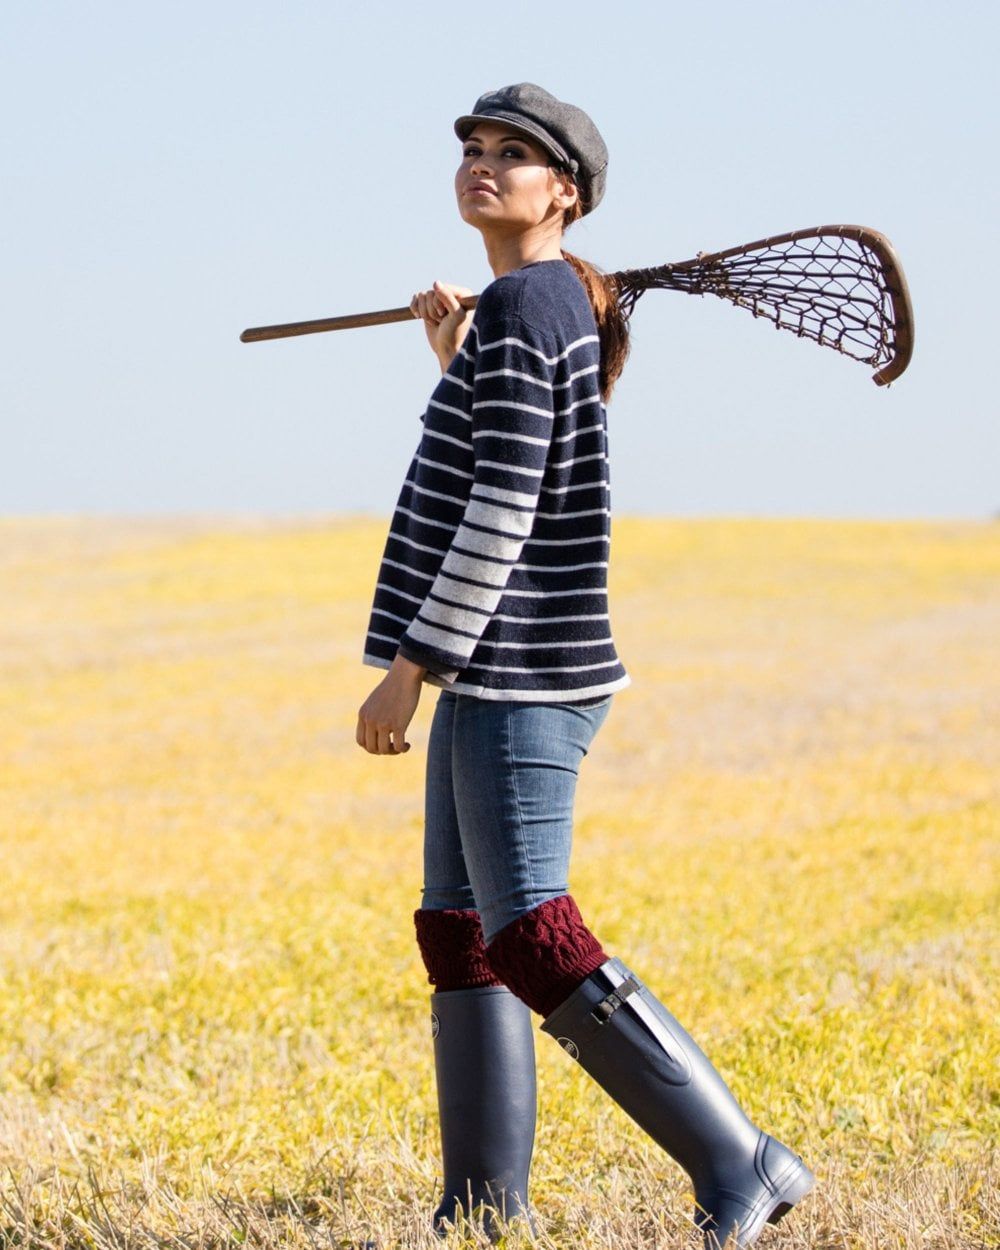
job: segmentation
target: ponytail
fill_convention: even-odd
[[[599,386],[602,402],[608,403],[615,384],[623,369],[630,351],[629,324],[618,303],[618,289],[614,278],[580,257],[561,249],[563,258],[572,266],[585,289],[593,311],[600,342],[600,358]],[[580,196],[564,214],[563,225],[564,230],[583,215]]]

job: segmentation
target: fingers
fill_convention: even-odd
[[[450,313],[461,311],[459,298],[473,293],[468,288],[440,282],[436,280],[431,289],[414,293],[409,306],[414,316],[437,323]]]
[[[439,294],[433,289],[415,293],[410,303],[410,307],[415,317],[423,318],[436,324],[445,316],[448,310]]]
[[[460,307],[458,299],[454,292],[454,289],[439,282],[435,282],[434,287],[438,294],[439,303],[443,304],[447,313],[451,313],[459,311]]]
[[[414,316],[435,323],[439,322],[447,311],[437,298],[433,291],[415,293],[410,303],[410,308]]]
[[[448,313],[457,313],[463,317],[471,315],[471,311],[462,308],[459,298],[473,294],[469,289],[457,285],[435,282],[434,286],[439,298],[444,304]]]
[[[455,297],[455,305],[457,306],[459,298],[467,296],[473,293],[470,289],[453,284],[435,282],[435,287],[443,297],[449,294]]]
[[[367,721],[360,714],[356,730],[356,743],[372,754],[387,755],[399,755],[409,750],[412,744],[405,742],[405,730],[386,725],[380,725]]]
[[[457,304],[454,296],[449,292],[437,289],[439,284],[435,283],[435,308],[439,310],[442,317],[453,311]]]

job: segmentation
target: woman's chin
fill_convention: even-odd
[[[462,219],[468,224],[481,229],[509,228],[515,225],[496,202],[471,203],[467,201],[461,204],[459,208]],[[485,201],[485,197],[476,197],[477,199]]]

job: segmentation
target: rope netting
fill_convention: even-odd
[[[878,368],[896,357],[910,329],[904,314],[905,284],[893,261],[884,255],[888,243],[881,239],[883,256],[866,242],[863,228],[854,228],[855,234],[801,231],[712,255],[699,254],[696,260],[644,269],[618,271],[619,304],[629,318],[638,299],[648,288],[677,289],[692,294],[713,294],[770,321],[775,325]]]

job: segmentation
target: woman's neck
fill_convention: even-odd
[[[529,234],[513,236],[487,236],[484,232],[484,242],[490,266],[496,278],[536,261],[562,259],[561,244],[562,236],[540,239]]]

